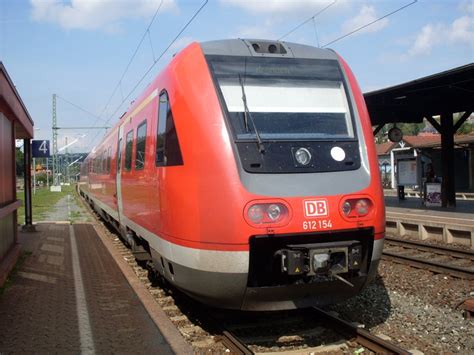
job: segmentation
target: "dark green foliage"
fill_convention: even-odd
[[[16,148],[16,175],[19,176],[23,176],[24,174],[24,154],[21,150],[20,148]]]

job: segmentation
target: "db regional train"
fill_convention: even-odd
[[[344,60],[332,50],[280,41],[236,39],[193,43],[176,55],[88,156],[82,166],[80,192],[101,216],[117,228],[131,247],[135,257],[176,287],[202,303],[221,308],[245,310],[273,310],[299,308],[340,302],[359,293],[375,276],[381,256],[385,232],[385,212],[377,159],[371,125],[364,99],[352,72]]]

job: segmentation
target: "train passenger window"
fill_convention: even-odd
[[[107,159],[107,174],[110,174],[111,168],[111,156],[112,152],[111,151],[111,147],[108,148]]]
[[[133,136],[133,130],[132,130],[127,133],[126,138],[125,157],[124,169],[125,171],[129,171],[131,170],[132,162],[132,156]]]
[[[176,128],[175,129],[173,114],[169,103],[167,91],[163,91],[160,95],[159,101],[158,120],[157,145],[156,148],[156,166],[174,166],[183,164]]]
[[[103,154],[102,152],[102,162],[101,166],[102,170],[102,174],[106,174],[107,172],[107,164],[106,166],[107,161],[106,156],[107,158],[107,151],[104,150]]]
[[[118,152],[117,161],[117,166],[116,164],[117,173],[119,173],[121,169],[122,155],[122,147],[121,149],[122,142],[122,138],[120,138],[117,147],[117,154]]]
[[[143,169],[145,164],[146,141],[146,137],[147,123],[145,119],[138,127],[137,130],[136,145],[135,166],[135,170],[139,170]]]

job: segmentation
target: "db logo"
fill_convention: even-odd
[[[317,217],[328,216],[327,200],[304,200],[304,212],[306,217]]]

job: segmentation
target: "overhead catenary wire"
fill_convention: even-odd
[[[106,121],[97,115],[85,109],[77,104],[74,103],[58,95],[56,95],[56,97],[69,104],[74,107],[95,118],[98,120],[99,120]]]
[[[134,52],[131,57],[115,87],[107,101],[106,105],[99,116],[102,117],[109,105],[117,90],[121,85],[123,80],[140,48],[143,42],[149,33],[150,29],[154,22],[162,6],[164,0],[161,0],[154,14],[142,36]]]
[[[110,104],[118,89],[119,89],[123,100],[122,81],[124,78],[130,67],[142,44],[150,30],[150,29],[154,22],[163,4],[163,0],[161,0],[155,12],[143,34],[127,64],[118,81],[111,94],[107,100],[105,105],[95,122],[93,125],[94,127],[100,119],[102,122],[109,122],[102,118],[102,117],[108,108]],[[98,133],[92,139],[90,144],[94,141]]]
[[[186,29],[205,6],[208,2],[208,0],[205,0],[201,6],[188,21],[185,25],[169,44],[156,59],[148,69],[143,75],[133,88],[122,101],[114,112],[109,118],[107,122],[116,114],[122,105],[130,96],[136,89],[150,72],[158,62],[166,53],[169,49],[176,41]]]
[[[355,29],[335,39],[323,45],[322,48],[324,48],[355,33],[365,28],[370,26],[375,23],[396,13],[416,3],[419,0],[415,0],[395,10],[380,17],[375,20],[370,22]]]
[[[315,19],[315,17],[316,17],[328,9],[332,6],[338,1],[336,0],[333,1],[333,2],[329,4],[309,18],[301,23],[285,34],[278,39],[278,41],[279,41],[288,36],[307,23]]]
[[[168,45],[161,53],[153,62],[134,86],[120,103],[115,110],[109,117],[105,122],[108,123],[115,115],[119,110],[124,103],[132,94],[156,65],[162,57],[166,54],[169,49],[176,41],[187,28],[194,20],[204,8],[207,4],[209,0],[205,0],[192,16],[181,29],[178,33]],[[94,137],[91,142],[94,141],[98,134],[98,132]]]

